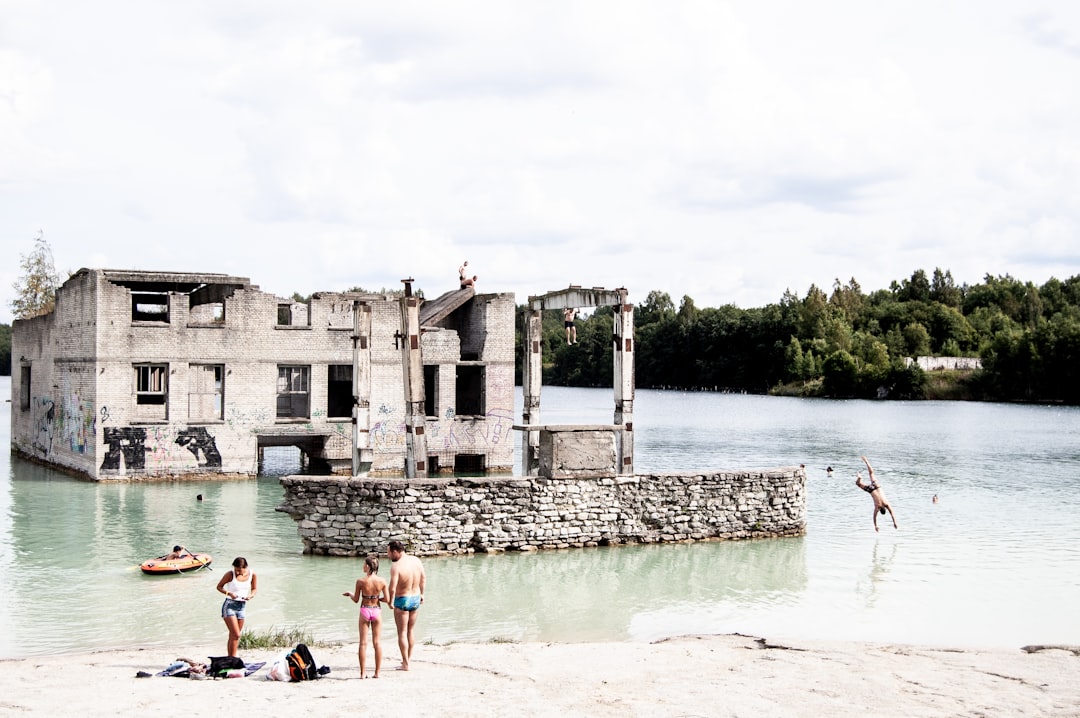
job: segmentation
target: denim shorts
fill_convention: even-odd
[[[247,601],[226,598],[223,603],[221,611],[222,619],[231,616],[241,620],[245,619],[245,612]]]

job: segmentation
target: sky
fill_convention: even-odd
[[[1080,275],[1080,2],[1029,0],[867,2],[838,0],[411,2],[230,0],[226,2],[0,0],[0,322],[9,323],[20,257],[31,253],[39,232],[49,244],[62,277],[81,268],[209,272],[245,277],[278,296],[326,291],[398,289],[407,277],[430,298],[457,287],[457,267],[467,259],[480,292],[514,292],[518,301],[573,285],[628,289],[630,302],[641,303],[654,289],[702,307],[758,307],[854,278],[867,293],[923,270],[949,269],[958,285],[1006,274],[1035,284]]]

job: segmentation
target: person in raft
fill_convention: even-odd
[[[894,528],[898,528],[894,512],[891,506],[885,498],[880,485],[875,476],[874,470],[865,456],[860,457],[866,465],[869,477],[869,483],[865,485],[862,481],[862,472],[857,472],[855,485],[865,491],[870,495],[874,503],[873,520],[875,531],[879,531],[878,524],[878,513],[884,515],[887,510],[893,522]]]
[[[414,631],[418,610],[423,602],[426,578],[423,566],[419,558],[406,554],[404,546],[399,540],[392,540],[388,547],[388,555],[392,562],[389,587],[389,597],[393,608],[402,663],[398,670],[409,670],[410,661],[415,642]]]
[[[233,569],[225,573],[217,584],[217,590],[226,596],[221,609],[221,615],[229,632],[227,644],[227,656],[237,656],[240,636],[245,622],[247,602],[255,597],[257,589],[257,578],[255,573],[250,570],[247,560],[243,557],[236,557],[232,563]]]
[[[164,556],[163,560],[174,560],[182,558],[185,556],[192,556],[191,552],[182,546],[178,545],[174,545],[172,552],[171,552]]]
[[[342,595],[348,597],[355,603],[360,602],[359,627],[359,645],[358,654],[361,678],[366,678],[366,658],[369,630],[375,658],[374,678],[379,678],[382,660],[382,651],[380,639],[381,627],[381,611],[380,602],[391,604],[388,583],[378,576],[379,558],[370,554],[365,560],[363,569],[365,575],[356,581],[354,592],[346,592]]]

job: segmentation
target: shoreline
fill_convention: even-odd
[[[411,672],[397,671],[397,644],[384,633],[382,677],[359,681],[356,643],[311,647],[317,665],[330,665],[331,673],[316,681],[295,684],[267,681],[267,666],[246,679],[202,681],[163,677],[135,678],[137,671],[156,673],[180,656],[201,662],[222,652],[220,642],[175,648],[147,647],[0,660],[0,712],[51,715],[76,711],[81,715],[110,716],[137,711],[191,716],[279,714],[285,705],[325,716],[355,716],[359,706],[445,716],[535,715],[644,716],[669,715],[842,716],[1080,715],[1080,646],[1039,646],[1013,649],[949,648],[868,642],[780,641],[738,634],[675,637],[651,643],[462,643],[417,645]],[[248,662],[273,661],[284,650],[255,650],[241,654]],[[368,673],[375,663],[369,648]]]

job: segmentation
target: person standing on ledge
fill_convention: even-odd
[[[466,273],[468,265],[467,259],[459,268],[459,278],[460,288],[466,288]]]
[[[388,547],[388,556],[392,562],[390,575],[389,596],[393,607],[399,647],[402,662],[398,670],[408,671],[415,642],[414,632],[418,611],[424,600],[426,577],[420,558],[406,554],[404,545],[399,540],[392,540]]]
[[[860,457],[867,467],[869,478],[869,484],[862,483],[862,476],[861,472],[857,472],[855,485],[869,494],[874,502],[873,522],[875,531],[879,531],[878,524],[878,513],[884,515],[887,510],[893,522],[894,528],[898,528],[898,526],[891,506],[885,498],[880,486],[875,476],[874,470],[865,456]]]
[[[575,320],[578,312],[577,308],[564,308],[564,326],[566,333],[567,345],[577,344],[577,340]]]

